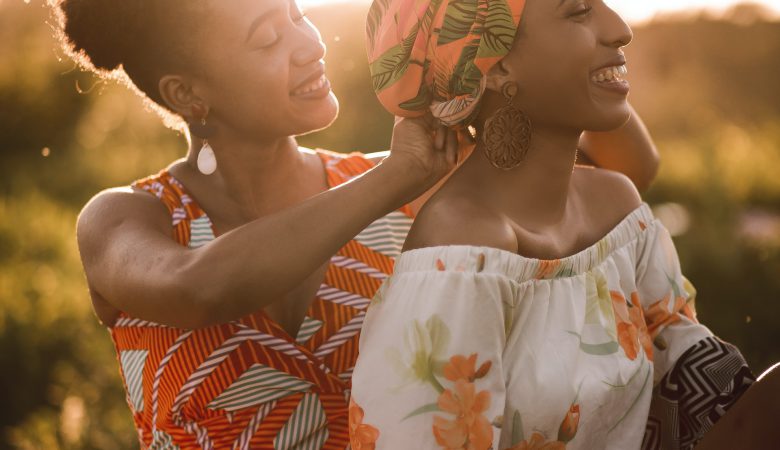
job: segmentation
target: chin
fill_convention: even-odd
[[[332,93],[324,99],[321,105],[311,110],[307,111],[305,118],[303,118],[301,126],[299,128],[301,131],[294,133],[299,136],[309,134],[327,128],[335,121],[338,116],[339,110],[339,103],[336,97]]]
[[[585,130],[599,132],[608,132],[619,128],[626,124],[631,117],[631,112],[627,101],[620,106],[611,108],[606,111],[600,111],[591,115],[592,119],[586,125],[583,129]]]

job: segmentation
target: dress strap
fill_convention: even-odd
[[[206,215],[195,201],[185,190],[183,185],[165,169],[157,174],[134,182],[131,186],[149,193],[158,198],[166,207],[171,215],[174,238],[179,243],[186,246],[190,244],[191,232],[190,222]]]

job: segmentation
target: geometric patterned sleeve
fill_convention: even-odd
[[[742,355],[737,348],[718,339],[696,319],[695,304],[696,290],[682,274],[676,250],[670,235],[658,220],[648,226],[647,240],[640,249],[638,289],[648,330],[653,343],[654,386],[649,417],[642,449],[685,450],[692,449],[745,391],[755,379]]]
[[[739,398],[755,380],[743,356],[736,347],[715,337],[709,337],[700,341],[687,350],[654,388],[649,417],[642,446],[643,450],[691,450]]]

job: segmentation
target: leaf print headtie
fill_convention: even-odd
[[[525,4],[525,0],[374,0],[368,14],[366,29],[369,65],[373,86],[382,105],[394,115],[406,117],[419,117],[430,111],[435,118],[450,127],[461,127],[470,123],[476,115],[479,100],[486,88],[484,75],[510,51]]]

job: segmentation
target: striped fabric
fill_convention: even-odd
[[[310,392],[305,394],[293,413],[291,417],[280,431],[274,441],[274,447],[278,450],[292,449],[309,450],[319,450],[328,438],[327,420],[317,393]]]
[[[360,233],[356,236],[355,240],[362,244],[375,250],[391,258],[397,258],[400,254],[409,229],[410,229],[413,219],[402,212],[398,211],[389,214],[375,221]]]
[[[142,375],[148,351],[144,350],[126,350],[119,353],[122,371],[125,375],[126,383],[127,387],[128,401],[132,406],[135,411],[143,411],[144,407],[142,384]]]
[[[189,248],[199,248],[215,238],[214,234],[212,230],[212,225],[210,219],[206,215],[190,221],[190,236]]]
[[[348,445],[348,403],[352,372],[357,356],[359,334],[368,304],[381,283],[390,273],[412,219],[411,209],[405,207],[375,222],[333,256],[323,281],[297,335],[290,336],[261,310],[233,322],[196,330],[177,329],[122,314],[111,330],[127,395],[143,449],[345,449]],[[164,171],[133,185],[158,197],[170,211],[173,237],[183,246],[196,249],[216,238],[210,219],[172,175]],[[317,151],[326,169],[329,186],[342,184],[370,169],[374,165],[360,154],[342,155],[324,151]]]
[[[255,364],[245,372],[229,387],[212,401],[207,407],[215,410],[222,409],[228,411],[234,411],[266,403],[292,394],[296,392],[307,392],[311,389],[312,383],[261,364]]]
[[[323,323],[322,321],[313,319],[307,316],[306,315],[302,324],[296,337],[296,342],[299,344],[303,344],[310,338],[322,327]]]

